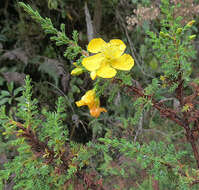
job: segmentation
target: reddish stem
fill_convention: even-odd
[[[165,104],[158,102],[152,98],[153,97],[149,95],[145,95],[142,88],[137,88],[133,86],[125,85],[122,86],[128,89],[128,92],[133,92],[140,97],[143,97],[147,99],[152,101],[152,106],[158,110],[162,116],[167,118],[173,121],[179,125],[180,126],[184,128],[186,132],[186,136],[189,143],[191,144],[195,159],[197,164],[197,168],[199,168],[199,153],[196,144],[196,139],[194,138],[193,131],[192,132],[189,126],[188,120],[186,117],[186,114],[183,115],[183,118],[182,118],[178,116],[176,111],[172,109],[165,106]],[[179,89],[177,89],[177,94],[181,104],[182,102],[183,104],[183,98],[182,87],[183,82],[179,84]]]

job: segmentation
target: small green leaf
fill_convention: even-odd
[[[9,98],[5,98],[0,100],[0,105],[4,105],[6,103],[11,99]]]
[[[1,90],[1,97],[10,96],[10,93],[9,92],[5,90]]]
[[[10,93],[12,93],[14,87],[14,83],[12,81],[11,83],[7,83],[7,86]]]
[[[25,89],[23,87],[20,87],[14,90],[14,96],[19,95],[17,94],[21,92]]]
[[[158,63],[155,57],[153,57],[149,64],[152,70],[157,70],[158,66]]]

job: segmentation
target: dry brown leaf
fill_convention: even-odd
[[[21,85],[25,85],[25,79],[26,75],[24,73],[12,72],[4,72],[6,73],[2,73],[2,74],[8,83],[13,82]]]
[[[0,57],[0,61],[3,60],[7,59],[12,60],[20,61],[26,65],[28,64],[28,57],[24,50],[20,49],[22,48],[18,48],[13,50],[7,51]]]

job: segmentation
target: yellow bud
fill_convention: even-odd
[[[18,130],[16,135],[19,136],[23,134],[25,132],[21,129]]]
[[[186,105],[184,105],[181,111],[184,112],[185,112],[189,111],[189,107],[186,103]]]
[[[81,68],[76,68],[71,71],[71,75],[79,75],[83,73],[83,69]]]
[[[165,34],[165,38],[166,37],[173,39],[174,38],[169,35],[170,34]]]
[[[165,37],[165,33],[161,31],[160,34],[161,37]]]
[[[77,63],[75,62],[72,63],[72,64],[77,67]]]
[[[191,27],[195,22],[195,20],[193,20],[187,23],[188,28],[189,27]]]
[[[161,75],[160,78],[160,80],[165,81],[165,77]]]
[[[180,34],[182,32],[182,28],[178,28],[176,32],[178,34]]]
[[[196,35],[193,35],[189,36],[189,39],[192,40],[196,38]]]

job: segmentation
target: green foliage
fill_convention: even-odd
[[[18,155],[3,166],[6,167],[1,171],[2,179],[8,180],[11,173],[16,173],[14,189],[33,189],[31,188],[40,189],[44,189],[59,188],[65,183],[64,175],[59,176],[55,172],[56,165],[59,165],[63,162],[59,154],[63,150],[64,146],[68,139],[68,129],[63,123],[64,118],[66,117],[64,104],[64,100],[61,96],[58,100],[57,105],[56,112],[48,112],[45,110],[42,111],[43,119],[38,111],[36,98],[32,100],[32,88],[30,83],[31,81],[29,77],[26,78],[25,91],[24,89],[23,95],[20,99],[19,107],[18,111],[16,115],[24,124],[20,123],[5,115],[5,107],[2,107],[1,112],[1,123],[4,127],[4,134],[6,138],[12,137],[14,132],[17,137],[7,142],[8,149],[16,145],[18,153]],[[53,159],[56,157],[55,161],[52,165],[48,165],[47,162],[50,153],[47,151],[50,150],[54,152]],[[45,142],[47,138],[49,138],[47,145]],[[38,140],[35,134],[39,134]],[[69,176],[72,171],[69,170]],[[38,157],[41,153],[42,157]],[[28,137],[28,133],[30,132]]]
[[[175,6],[171,7],[168,1],[162,0],[161,10],[166,17],[161,20],[162,27],[158,37],[154,32],[148,32],[149,37],[150,36],[152,44],[153,44],[152,48],[155,50],[154,53],[157,59],[161,65],[161,71],[164,74],[165,78],[172,82],[178,79],[180,73],[182,78],[182,79],[189,83],[190,79],[190,75],[192,70],[191,60],[196,57],[195,56],[196,53],[193,47],[192,42],[190,38],[190,26],[186,25],[181,27],[180,21],[183,19],[180,17],[174,18],[174,12]]]
[[[58,30],[54,27],[50,18],[42,18],[39,13],[31,8],[30,5],[27,5],[22,2],[19,2],[19,4],[37,23],[39,23],[46,34],[50,34],[53,35],[50,39],[53,41],[55,41],[57,46],[68,45],[69,45],[65,51],[64,54],[64,56],[71,60],[73,60],[82,50],[80,46],[78,46],[78,32],[76,31],[73,32],[72,36],[72,40],[67,37],[65,31],[65,24],[61,24],[60,29],[60,31]]]
[[[132,159],[132,158],[136,158],[136,163],[132,162],[134,161],[123,162],[121,166],[119,167],[124,168],[129,170],[125,172],[128,176],[128,172],[134,168],[136,164],[140,165],[142,169],[146,169],[146,167],[148,171],[151,175],[153,174],[155,179],[166,185],[171,179],[171,184],[175,185],[174,186],[169,188],[177,189],[178,185],[178,183],[180,184],[180,180],[181,176],[177,173],[180,168],[176,167],[180,159],[188,153],[186,151],[177,153],[173,145],[168,146],[163,143],[162,142],[158,143],[151,141],[150,144],[144,144],[140,145],[139,143],[132,143],[124,139],[120,139],[119,141],[116,139],[108,139],[104,138],[106,139],[99,139],[100,141],[104,143],[105,146],[109,145],[109,149],[107,150],[102,150],[107,153],[111,154],[111,149],[114,149],[114,151],[118,151],[127,158]],[[119,173],[110,173],[109,170],[112,172],[112,169],[106,166],[103,168],[103,172],[108,172],[109,175],[113,174],[116,175],[122,175]],[[107,164],[111,162],[112,161],[114,157],[113,158],[109,158],[109,160],[107,160]],[[168,179],[170,175],[173,175],[173,178]],[[171,170],[167,170],[169,166]],[[177,177],[179,182],[177,182],[176,178]],[[174,181],[172,183],[172,180],[176,180]],[[103,158],[106,160],[106,157]],[[166,164],[169,163],[168,165]]]
[[[11,83],[7,83],[8,91],[6,90],[1,90],[0,99],[0,105],[3,105],[7,103],[10,105],[14,104],[13,103],[13,101],[18,101],[18,98],[17,97],[23,89],[22,87],[17,87],[19,88],[14,89],[14,84],[12,81]]]

